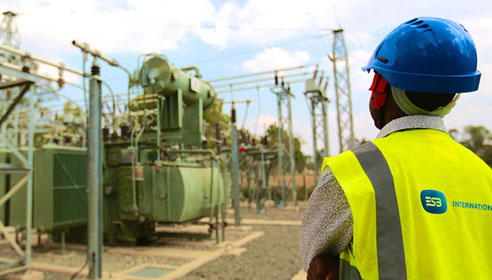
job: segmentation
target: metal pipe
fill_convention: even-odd
[[[82,80],[83,84],[83,96],[84,100],[83,100],[85,107],[84,105],[85,111],[85,122],[84,120],[85,125],[84,130],[87,131],[87,125],[88,115],[87,115],[89,111],[88,106],[87,92],[86,83],[86,79],[83,78]],[[83,72],[85,76],[86,70],[86,69],[85,65],[87,61],[87,55],[88,54],[84,53],[83,54],[82,60]]]
[[[324,148],[325,152],[323,156],[326,157],[330,156],[329,137],[329,129],[328,124],[329,126],[328,115],[328,110],[327,106],[328,101],[323,99],[324,100],[321,100],[322,109],[323,125]]]
[[[317,155],[318,154],[317,139],[317,130],[316,111],[317,103],[315,98],[311,96],[309,99],[310,99],[311,106],[310,110],[312,123],[313,151],[313,156],[314,176],[314,180],[316,183],[318,179],[319,169]]]
[[[240,196],[239,189],[239,164],[238,143],[238,139],[235,114],[235,110],[236,109],[232,108],[231,115],[231,130],[232,134],[231,145],[231,168],[232,174],[231,174],[233,197],[234,208],[235,226],[240,226],[240,209],[239,200]]]
[[[72,44],[77,47],[83,52],[91,54],[94,58],[99,58],[112,66],[119,66],[119,64],[115,59],[109,58],[101,54],[101,52],[97,50],[93,49],[91,49],[89,45],[87,43],[83,43],[77,42],[75,39],[74,41],[73,39]]]
[[[82,43],[78,42],[74,40],[73,39],[72,44],[77,47],[85,54],[87,53],[92,55],[95,58],[99,58],[107,63],[112,66],[117,67],[121,69],[126,72],[129,78],[128,81],[128,104],[130,104],[130,96],[131,82],[132,76],[128,69],[127,69],[119,64],[117,60],[107,57],[101,54],[101,52],[95,49],[91,49],[89,45],[86,43]],[[130,124],[130,116],[128,113],[128,120]]]
[[[224,187],[225,185],[224,192],[225,199],[224,202],[224,209],[225,207],[226,211],[229,205],[229,191],[228,193],[229,185],[229,163],[230,159],[226,157],[224,160]]]
[[[214,175],[214,161],[212,158],[211,171],[211,177],[209,187],[209,191],[210,201],[209,199],[210,214],[209,221],[210,225],[212,224],[213,216],[214,216],[213,197],[213,189],[214,181],[213,183]],[[216,243],[218,244],[219,242],[218,237],[218,233],[216,236]]]
[[[62,254],[66,253],[66,248],[65,244],[66,246],[65,239],[65,233],[64,229],[61,233],[61,252]]]
[[[110,93],[110,95],[112,98],[113,104],[112,121],[113,127],[113,131],[116,130],[116,123],[115,125],[116,117],[116,102],[114,94],[111,88],[108,83],[107,83],[103,80],[100,81],[106,86]]]
[[[25,265],[29,267],[31,262],[31,248],[32,223],[33,189],[33,161],[34,153],[33,155],[34,145],[34,98],[36,91],[36,87],[32,87],[31,91],[29,95],[29,104],[30,112],[29,116],[30,118],[28,126],[28,153],[27,158],[30,170],[28,177],[26,193],[26,248],[25,246],[26,256]]]
[[[285,184],[286,186],[285,178],[283,162],[284,151],[283,136],[283,127],[282,104],[282,98],[278,93],[277,95],[278,120],[278,156],[278,177],[280,180],[281,188],[281,192],[282,206],[286,206],[285,199],[286,199],[285,192]]]
[[[285,98],[287,98],[288,118],[288,122],[289,144],[290,163],[291,179],[291,190],[292,188],[294,206],[297,206],[297,192],[296,183],[295,160],[294,139],[293,127],[292,118],[291,99],[291,95],[289,95]],[[288,91],[290,92],[290,88]]]
[[[181,68],[180,70],[184,71],[186,72],[190,70],[194,70],[195,72],[195,77],[197,78],[201,78],[202,76],[198,67],[193,65],[194,66],[189,66]]]
[[[212,83],[216,82],[221,81],[236,79],[241,78],[254,76],[258,75],[262,75],[272,73],[276,73],[284,71],[294,70],[297,69],[301,69],[311,67],[316,65],[312,64],[310,65],[304,65],[292,67],[283,68],[260,72],[256,73],[241,75],[223,78],[216,79],[207,81],[207,82]]]
[[[102,244],[102,211],[101,207],[102,199],[102,153],[101,104],[101,82],[99,79],[99,67],[95,59],[92,68],[92,76],[89,82],[89,111],[88,132],[87,155],[87,178],[88,200],[88,249],[89,279],[100,279],[102,275],[101,250]]]
[[[247,163],[246,170],[247,189],[248,197],[248,208],[251,204],[253,195],[253,191],[254,191],[251,187],[252,182],[253,178],[252,173],[252,169],[253,165],[252,164],[252,160],[251,160],[248,158],[250,157],[246,158],[246,165]]]
[[[260,148],[261,156],[261,181],[262,181],[261,185],[264,190],[266,187],[266,175],[265,164],[265,160],[264,156],[263,147]],[[267,194],[268,200],[271,200],[271,194],[269,193]]]

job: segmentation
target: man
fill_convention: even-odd
[[[323,175],[312,195],[303,220],[300,243],[304,269],[308,270],[308,279],[492,279],[492,236],[489,229],[492,224],[492,170],[480,159],[449,136],[442,119],[453,107],[461,93],[477,91],[481,74],[477,69],[477,54],[472,38],[463,26],[448,19],[422,17],[405,22],[392,31],[377,47],[364,70],[375,72],[371,90],[370,111],[375,124],[381,130],[377,139],[334,157],[326,158],[323,163]]]

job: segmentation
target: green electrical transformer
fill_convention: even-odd
[[[104,225],[106,238],[111,244],[118,241],[133,242],[148,238],[154,232],[156,223],[180,223],[194,221],[206,216],[214,217],[223,206],[224,200],[224,187],[219,163],[211,150],[203,150],[199,148],[203,140],[203,112],[214,102],[216,94],[212,87],[206,82],[199,80],[200,74],[197,67],[176,68],[163,57],[154,56],[144,62],[139,74],[139,81],[145,93],[133,99],[129,107],[137,120],[130,132],[128,128],[122,128],[122,137],[105,142],[104,201]],[[191,70],[195,72],[195,76],[188,74]]]

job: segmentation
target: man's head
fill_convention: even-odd
[[[407,91],[395,87],[391,87],[381,75],[376,72],[370,89],[372,93],[369,105],[370,112],[376,127],[380,129],[392,120],[401,117],[411,115],[427,115],[443,117],[448,114],[455,105],[457,100],[459,99],[459,95],[455,94],[439,93],[427,93]]]
[[[409,115],[415,115],[419,114],[440,116],[442,117],[450,111],[457,99],[454,93],[470,92],[478,89],[481,73],[476,69],[477,63],[477,56],[475,46],[469,33],[463,26],[453,21],[441,18],[421,17],[403,23],[386,36],[376,49],[364,70],[370,71],[371,69],[375,71],[374,81],[370,89],[373,93],[370,104],[371,114],[375,120],[376,125],[379,129],[387,123],[387,118],[394,118]]]

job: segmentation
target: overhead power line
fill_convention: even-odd
[[[130,24],[135,24],[160,26],[168,28],[187,29],[227,29],[238,30],[245,29],[243,30],[264,31],[329,31],[332,29],[326,28],[316,28],[312,27],[300,28],[278,27],[259,26],[243,25],[225,25],[203,24],[198,25],[178,24],[160,23],[154,22],[150,22],[141,21],[137,22],[133,22]]]
[[[312,40],[324,38],[332,34],[330,33],[324,33],[324,34],[311,37],[305,38],[299,40],[295,40],[279,44],[276,44],[260,48],[253,49],[233,54],[222,56],[220,56],[213,58],[201,61],[195,62],[196,65],[203,64],[213,62],[234,57],[240,56],[265,50],[266,49],[277,47],[281,47],[296,44],[307,41]]]

